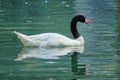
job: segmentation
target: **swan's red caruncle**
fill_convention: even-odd
[[[85,23],[88,25],[90,21],[88,18],[85,18]]]

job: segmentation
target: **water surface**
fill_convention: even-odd
[[[15,1],[9,0],[0,0],[0,80],[119,80],[120,78],[119,73],[120,75],[120,65],[119,40],[120,42],[119,35],[119,30],[120,12],[119,8],[120,2],[117,0],[75,0],[39,0],[35,1],[29,0],[19,0]],[[65,48],[52,48],[48,49],[32,48],[25,48],[20,42],[17,38],[13,31],[17,31],[29,35],[37,34],[45,32],[56,32],[62,34],[71,38],[73,38],[71,33],[69,29],[71,18],[77,14],[83,14],[87,16],[91,21],[89,26],[82,24],[78,23],[78,29],[80,33],[84,36],[85,40],[85,46]]]

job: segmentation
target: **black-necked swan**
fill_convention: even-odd
[[[32,35],[28,36],[21,33],[15,31],[15,33],[18,37],[24,46],[29,47],[36,47],[34,46],[43,47],[69,47],[76,46],[80,46],[84,45],[84,39],[79,33],[77,29],[77,22],[80,22],[88,24],[90,22],[88,18],[82,15],[77,15],[75,16],[74,16],[72,20],[70,25],[72,34],[74,35],[72,36],[76,39],[71,39],[63,35],[56,33],[45,33],[34,35]]]

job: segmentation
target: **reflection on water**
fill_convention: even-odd
[[[66,55],[70,54],[71,56],[71,60],[70,60],[66,63],[70,62],[69,65],[71,65],[71,73],[72,71],[74,75],[88,75],[89,73],[90,64],[83,64],[82,62],[82,64],[78,62],[79,58],[80,55],[83,54],[84,50],[84,46],[79,46],[81,47],[72,47],[56,48],[28,48],[26,47],[22,49],[20,54],[18,54],[18,57],[14,60],[17,61],[24,61],[31,58],[32,59],[39,59],[41,60],[42,59],[47,61],[43,61],[45,62],[40,64],[41,65],[45,65],[45,63],[51,64],[53,65],[57,63],[56,62],[55,60],[57,60],[65,56]],[[31,69],[33,68],[32,66]],[[35,61],[34,63],[36,63]],[[38,62],[37,64],[39,64]]]
[[[19,61],[25,58],[34,58],[49,59],[59,59],[60,56],[63,56],[68,54],[69,53],[78,52],[79,54],[84,52],[84,46],[79,46],[81,47],[72,47],[58,48],[26,48],[26,47],[22,49],[21,53],[19,55],[18,53],[18,58],[14,61]]]
[[[76,75],[86,75],[90,72],[89,71],[90,64],[78,64],[78,61],[80,53],[78,52],[73,52],[73,55],[70,57],[72,57],[71,62],[72,68],[72,72]]]

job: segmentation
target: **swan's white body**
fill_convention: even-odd
[[[69,47],[75,46],[79,46],[84,45],[84,40],[82,36],[81,36],[76,39],[71,39],[60,34],[56,33],[46,33],[35,35],[28,36],[21,33],[15,31],[15,33],[21,41],[24,46],[31,47],[29,46],[33,47],[35,46],[42,47],[67,47],[71,46]]]

